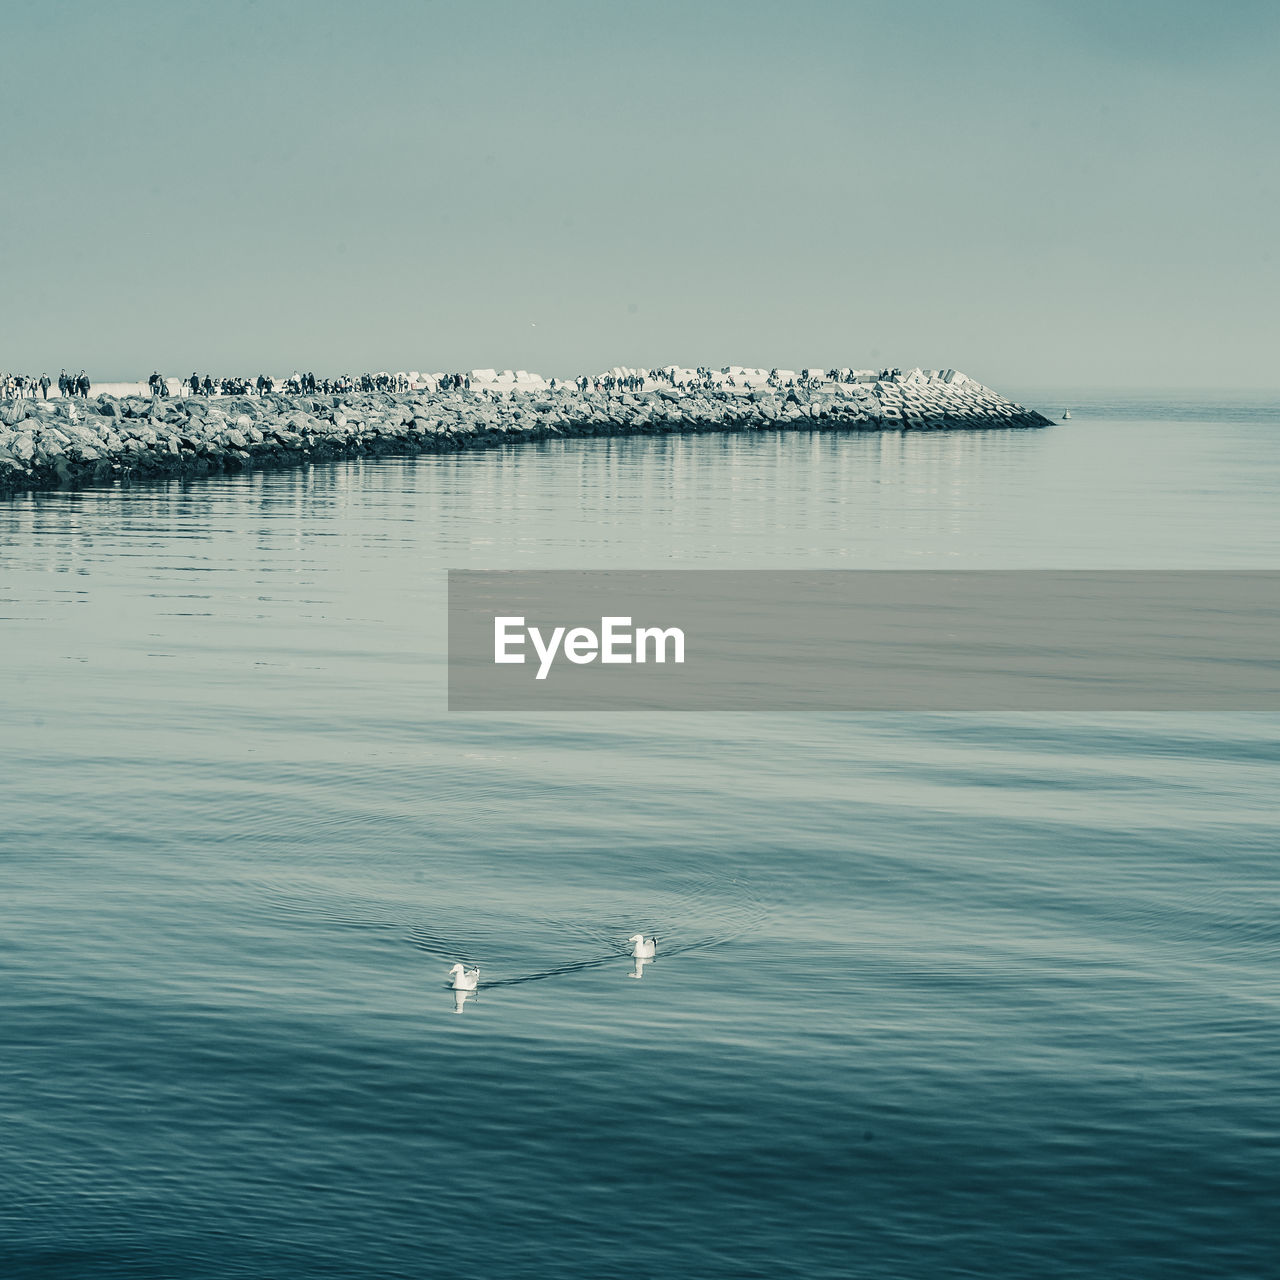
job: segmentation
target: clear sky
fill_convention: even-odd
[[[521,368],[561,374],[625,363],[956,366],[993,385],[1280,386],[1280,4],[1270,0],[793,0],[789,3],[577,0],[215,0],[9,0],[0,34],[0,367],[27,373],[83,366],[100,379],[202,371]]]

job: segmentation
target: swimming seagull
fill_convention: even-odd
[[[633,958],[645,960],[653,959],[656,954],[656,946],[657,940],[656,935],[646,940],[643,934],[637,933],[627,940],[632,944],[631,954]]]
[[[455,963],[449,971],[449,975],[452,979],[452,989],[459,991],[473,991],[477,988],[479,970],[478,966],[468,970],[460,963]]]

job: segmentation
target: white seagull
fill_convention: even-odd
[[[455,963],[449,971],[452,980],[451,987],[457,991],[473,991],[477,988],[479,970],[478,966],[468,970],[460,963]]]
[[[643,934],[637,933],[627,940],[632,944],[631,956],[636,959],[649,960],[655,957],[657,940],[656,936],[646,939]]]

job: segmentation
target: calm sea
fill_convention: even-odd
[[[1047,431],[939,435],[786,434],[552,444],[466,456],[353,463],[198,483],[22,497],[0,505],[0,1267],[5,1277],[762,1277],[1260,1277],[1280,1274],[1280,718],[1260,716],[450,716],[442,709],[446,567],[1280,568],[1280,400],[1027,396],[1071,421]],[[483,987],[459,1012],[444,979],[455,959],[480,964]],[[639,928],[660,935],[660,957],[635,981],[624,940]]]

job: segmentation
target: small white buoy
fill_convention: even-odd
[[[1067,420],[1071,419],[1071,415],[1070,411],[1066,411],[1063,415],[1063,420]]]
[[[643,934],[638,933],[627,940],[632,944],[631,954],[633,958],[643,960],[653,959],[656,954],[656,936],[646,939]]]
[[[479,970],[478,966],[468,970],[460,963],[455,963],[449,971],[452,982],[452,988],[456,991],[473,991],[477,988]]]

